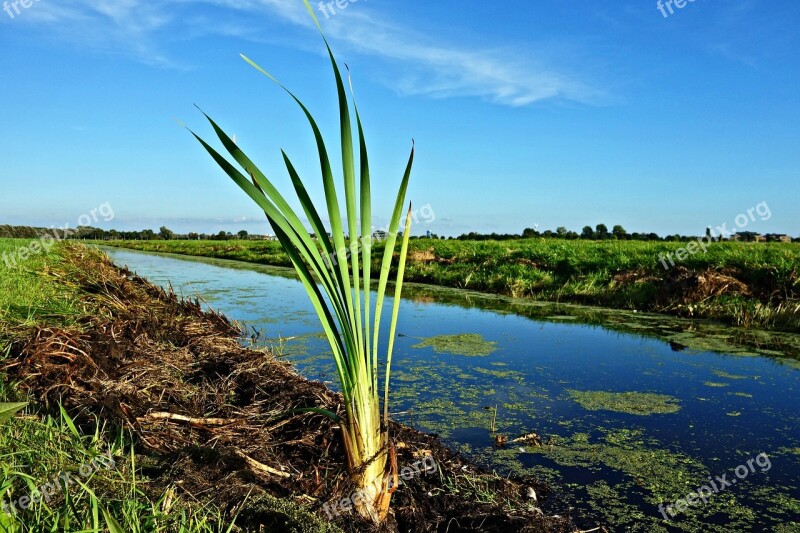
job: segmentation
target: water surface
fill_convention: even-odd
[[[504,473],[530,473],[550,482],[559,492],[558,512],[574,514],[585,530],[605,522],[615,531],[800,531],[800,372],[798,335],[752,332],[654,315],[532,302],[410,284],[403,297],[393,369],[393,410],[396,420],[439,435],[449,445]],[[289,270],[234,262],[107,249],[111,258],[142,275],[187,297],[201,296],[209,305],[258,332],[259,342],[273,348],[311,379],[334,380],[336,375],[321,328],[303,288]],[[659,503],[672,503],[721,476],[737,482],[665,522]],[[515,444],[497,450],[490,429],[494,417],[496,432],[514,438],[534,431],[547,443],[544,447]],[[667,407],[650,414],[650,400]],[[624,396],[599,393],[638,393]]]

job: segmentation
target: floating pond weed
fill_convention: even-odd
[[[603,391],[586,391],[568,390],[570,397],[585,409],[593,411],[604,410],[636,415],[669,414],[680,411],[678,399],[671,396],[660,394],[637,392],[623,392],[619,393]]]
[[[437,353],[441,353],[471,357],[482,357],[490,355],[497,349],[497,342],[486,341],[481,335],[472,333],[467,334],[445,335],[436,336],[422,339],[420,343],[414,345],[413,348],[421,349],[430,347]]]

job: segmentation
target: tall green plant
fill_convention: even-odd
[[[308,120],[316,142],[330,228],[329,232],[289,157],[281,152],[295,191],[315,238],[274,185],[211,118],[205,115],[228,154],[241,170],[197,135],[192,133],[229,177],[263,209],[279,241],[291,260],[319,317],[333,354],[345,402],[345,418],[326,411],[315,410],[340,421],[349,470],[362,498],[355,498],[357,509],[361,515],[379,523],[386,518],[393,489],[397,484],[396,456],[388,432],[388,401],[392,354],[411,224],[411,206],[407,212],[398,265],[385,362],[383,415],[381,419],[379,380],[381,317],[414,155],[413,146],[397,195],[378,275],[375,308],[371,307],[370,289],[372,281],[371,182],[368,152],[358,108],[353,100],[358,143],[358,168],[357,172],[350,103],[339,67],[308,0],[303,1],[323,38],[331,63],[338,93],[342,171],[344,189],[346,227],[343,223],[334,175],[324,138],[307,107],[274,77],[244,55],[246,61],[285,90],[300,107]]]

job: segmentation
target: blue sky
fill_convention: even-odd
[[[359,0],[327,17],[313,4],[340,60],[349,63],[372,154],[376,227],[384,224],[413,139],[418,150],[410,197],[417,206],[429,205],[437,219],[416,228],[448,235],[469,231],[519,232],[526,227],[551,228],[620,223],[630,231],[701,233],[706,226],[728,223],[757,204],[767,201],[772,217],[750,223],[750,231],[800,233],[800,3],[793,0],[696,0],[664,18],[654,1],[514,0],[487,2]],[[214,117],[280,186],[290,187],[279,156],[281,147],[289,153],[317,196],[321,193],[311,135],[300,111],[281,90],[237,57],[245,52],[292,88],[310,107],[327,133],[338,134],[333,82],[321,42],[299,0],[32,0],[30,7],[0,13],[0,71],[5,91],[0,111],[0,223],[74,226],[80,215],[109,202],[116,218],[96,225],[124,229],[158,228],[162,223],[175,230],[268,232],[262,213],[228,180],[177,121],[212,137],[194,103]]]

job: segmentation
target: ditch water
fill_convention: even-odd
[[[450,446],[503,473],[531,474],[553,485],[556,504],[552,512],[571,513],[584,530],[606,523],[612,531],[800,531],[800,335],[753,332],[654,315],[542,303],[411,284],[404,291],[392,372],[392,411],[396,420],[440,436]],[[171,285],[178,294],[189,297],[199,295],[215,309],[261,332],[260,343],[272,347],[310,379],[335,380],[336,373],[317,319],[302,286],[289,269],[105,248],[114,261],[163,286]],[[672,516],[658,505],[674,503],[705,485],[713,491],[709,476],[719,491],[685,510]],[[490,426],[496,410],[495,430],[511,439],[535,431],[546,445],[510,444],[504,449],[495,448]]]

